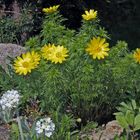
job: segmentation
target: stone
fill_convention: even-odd
[[[7,126],[1,125],[0,128],[0,140],[10,140],[10,130],[7,128],[5,127]]]
[[[16,57],[21,55],[21,54],[26,52],[25,48],[19,45],[10,43],[4,44],[6,43],[0,43],[0,64],[5,71],[9,70],[8,69],[8,65],[10,64],[10,59],[14,59]]]
[[[106,136],[107,134],[111,140],[112,139],[116,136],[115,135],[121,136],[120,135],[122,134],[123,130],[123,129],[118,123],[116,120],[112,120],[114,121],[109,122],[106,124],[106,128],[104,132]]]
[[[119,123],[115,120],[108,122],[105,126],[104,128],[100,128],[97,132],[96,129],[90,132],[91,133],[83,134],[81,135],[81,139],[88,138],[90,138],[90,140],[114,140],[115,135],[116,136],[120,136],[122,134],[123,130],[123,128],[118,124]]]

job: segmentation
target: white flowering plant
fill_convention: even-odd
[[[57,111],[50,117],[51,116],[41,116],[35,120],[31,125],[31,122],[27,119],[29,118],[21,118],[20,122],[21,122],[22,133],[23,139],[28,140],[55,140],[64,139],[68,140],[72,138],[74,140],[75,140],[79,137],[78,134],[79,131],[75,130],[71,131],[71,127],[76,126],[74,121],[72,117],[67,115],[61,114]],[[15,122],[14,124],[13,122],[11,131],[12,137],[12,139],[16,139],[20,137],[21,139],[21,136],[19,132],[19,127]]]
[[[51,137],[52,136],[55,129],[55,125],[52,121],[51,118],[47,117],[42,119],[41,119],[36,122],[36,128],[35,128],[37,136],[39,137],[41,135],[45,135],[47,137]]]
[[[0,100],[0,117],[2,117],[5,122],[7,122],[11,121],[11,120],[15,114],[13,113],[15,113],[19,103],[21,96],[17,90],[12,90],[14,89],[10,90],[9,90],[5,92],[2,96]]]

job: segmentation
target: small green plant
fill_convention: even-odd
[[[26,7],[28,6],[24,6],[22,7],[24,8],[20,9],[20,13],[16,13],[18,16],[16,20],[13,15],[15,14],[11,11],[3,11],[1,12],[6,12],[1,16],[0,17],[0,42],[3,43],[10,43],[23,44],[27,39],[33,28],[33,18],[31,13],[29,13],[30,6]],[[27,16],[28,15],[30,16]]]
[[[46,117],[46,115],[43,119],[42,116],[38,116],[31,119],[30,117],[28,118],[25,116],[23,116],[19,115],[19,109],[17,105],[18,105],[20,97],[21,97],[16,90],[10,90],[3,94],[3,95],[0,100],[0,118],[7,124],[9,123],[11,127],[11,140],[15,140],[19,139],[24,140],[49,140],[47,139],[54,140],[61,140],[59,139],[69,140],[74,137],[79,137],[75,135],[79,132],[74,130],[70,132],[70,129],[75,126],[75,122],[72,116],[64,114],[60,114],[59,109],[59,108],[51,114],[53,121],[52,121],[50,117]],[[54,124],[53,122],[54,120]]]
[[[123,102],[121,103],[119,107],[117,107],[117,110],[120,112],[114,113],[116,117],[116,119],[122,127],[123,128],[125,129],[126,133],[127,140],[129,139],[133,140],[136,139],[136,133],[139,129],[140,131],[140,107],[137,105],[135,100],[131,100],[133,101],[127,103]]]

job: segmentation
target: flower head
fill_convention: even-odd
[[[84,20],[88,20],[95,19],[97,16],[97,11],[91,10],[88,12],[89,11],[85,11],[85,15],[84,13],[82,16]]]
[[[65,58],[69,55],[67,54],[68,52],[67,48],[65,48],[62,46],[58,45],[55,50],[51,58],[51,61],[55,63],[56,64],[57,63],[61,63],[66,60]]]
[[[4,110],[9,109],[9,110],[13,108],[17,107],[18,104],[21,97],[19,94],[20,93],[16,90],[9,90],[3,94],[0,100],[0,105],[3,111]]]
[[[30,73],[32,69],[35,69],[39,63],[40,59],[40,56],[36,53],[34,51],[30,52],[32,53],[28,52],[24,54],[22,54],[22,57],[20,57],[18,56],[16,60],[14,62],[14,66],[15,72],[19,74],[20,75],[24,74],[22,75],[27,75],[27,73]]]
[[[138,48],[137,48],[133,55],[134,58],[136,62],[140,64],[140,49]]]
[[[50,137],[53,133],[55,129],[55,125],[52,121],[51,118],[47,117],[47,118],[40,119],[40,120],[36,122],[36,128],[35,128],[37,135],[40,135],[44,133],[46,135],[44,136]]]
[[[90,54],[88,55],[92,55],[93,59],[97,59],[95,58],[100,59],[104,59],[105,56],[109,56],[108,55],[107,51],[111,50],[108,48],[109,44],[110,43],[106,43],[106,39],[104,38],[96,37],[98,38],[93,38],[90,43],[89,42],[87,49],[86,47],[86,51]]]
[[[56,11],[58,10],[56,9],[58,9],[60,5],[55,5],[57,6],[53,6],[48,8],[43,8],[42,11],[46,13],[52,13]]]
[[[43,58],[44,58],[51,61],[52,63],[53,61],[56,65],[56,63],[61,63],[66,60],[65,58],[69,55],[67,54],[68,52],[67,48],[63,48],[65,47],[58,45],[59,46],[55,46],[53,43],[52,45],[50,44],[46,45],[41,49],[41,50]]]
[[[49,60],[51,60],[51,58],[54,52],[56,47],[55,46],[53,43],[52,45],[50,44],[43,46],[41,50],[43,58]]]

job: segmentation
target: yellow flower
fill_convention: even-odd
[[[97,11],[91,10],[88,12],[89,11],[85,11],[85,15],[84,13],[82,16],[84,20],[88,20],[95,19],[97,16]]]
[[[31,55],[34,65],[34,67],[38,67],[36,66],[38,65],[40,60],[40,56],[37,52],[33,51],[32,50]]]
[[[50,45],[52,44],[47,44],[49,45],[45,45],[44,48],[43,46],[41,50],[43,58],[51,61],[52,62],[56,63],[54,64],[58,63],[62,63],[65,59],[66,56],[67,58],[68,54],[67,55],[68,51],[68,50],[62,46],[58,45],[58,46],[53,45],[55,44]]]
[[[56,11],[58,10],[56,9],[58,9],[60,5],[55,5],[57,6],[53,6],[48,8],[43,8],[42,11],[46,13],[52,13]]]
[[[43,46],[41,50],[43,58],[49,60],[50,60],[50,59],[52,56],[54,52],[56,47],[55,46],[53,43],[52,45],[50,44]]]
[[[134,58],[136,62],[140,64],[140,49],[138,48],[137,48],[133,55]]]
[[[20,75],[24,74],[22,75],[27,75],[28,72],[29,74],[34,67],[35,69],[34,64],[31,54],[28,52],[24,54],[22,54],[22,57],[20,57],[18,56],[16,60],[14,62],[14,66],[15,72],[19,74]]]
[[[55,63],[56,64],[57,63],[61,63],[66,60],[65,58],[69,55],[67,54],[68,52],[67,48],[65,48],[62,46],[58,45],[55,49],[55,50],[52,56],[51,57],[51,61]]]
[[[33,51],[31,52],[32,53],[28,52],[24,54],[22,54],[21,58],[19,55],[17,58],[14,62],[14,66],[15,72],[19,74],[20,75],[24,74],[22,75],[27,75],[27,73],[30,73],[32,69],[35,69],[39,63],[40,59],[40,58],[39,54]]]
[[[89,42],[87,49],[86,47],[86,51],[90,54],[88,55],[92,55],[93,59],[97,59],[96,58],[100,60],[100,59],[104,59],[105,56],[109,56],[108,55],[107,51],[111,50],[108,48],[109,44],[110,43],[106,43],[106,39],[104,38],[96,37],[98,38],[93,38],[90,43]]]

